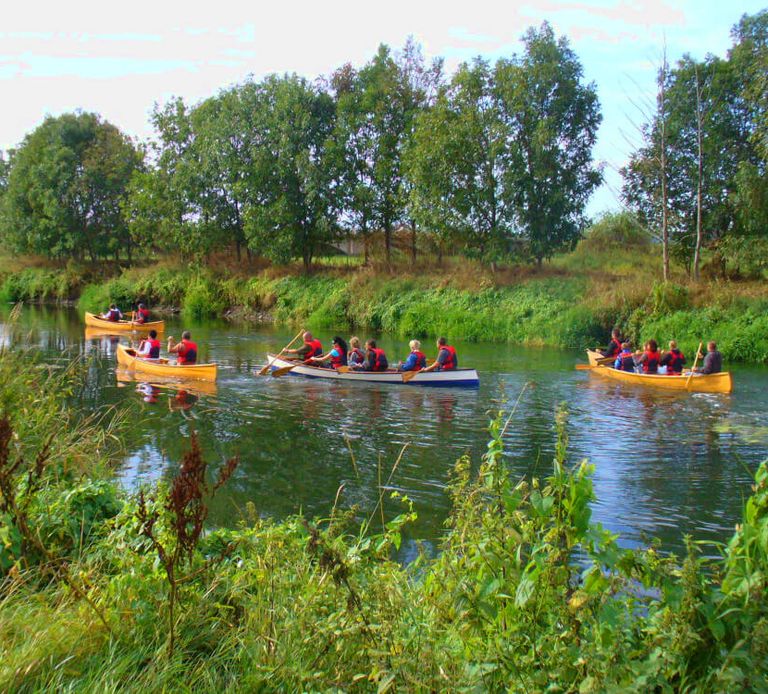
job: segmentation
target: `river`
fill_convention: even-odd
[[[690,394],[656,391],[610,382],[573,368],[583,357],[576,352],[455,341],[462,365],[476,367],[482,381],[479,389],[443,389],[320,382],[289,375],[279,379],[256,376],[268,350],[275,351],[290,340],[295,330],[211,322],[187,325],[200,346],[203,359],[219,363],[218,382],[209,392],[117,380],[113,338],[86,338],[81,318],[74,310],[26,307],[21,314],[19,331],[42,349],[46,362],[63,363],[75,355],[89,356],[88,384],[76,404],[86,412],[113,405],[127,408],[135,422],[118,478],[128,489],[173,473],[190,431],[198,431],[205,455],[214,468],[235,454],[241,461],[234,478],[212,504],[212,523],[236,524],[251,501],[259,514],[279,519],[293,513],[327,516],[342,483],[341,506],[357,506],[360,517],[371,511],[399,456],[400,460],[388,486],[409,495],[419,516],[404,539],[403,559],[411,557],[421,543],[434,550],[450,507],[445,487],[455,460],[467,452],[478,462],[486,447],[489,413],[520,400],[505,437],[507,462],[514,476],[549,474],[554,451],[554,414],[559,402],[568,403],[569,459],[587,458],[596,465],[594,519],[621,536],[622,545],[634,546],[659,537],[665,550],[682,553],[686,533],[698,540],[725,542],[732,532],[750,488],[751,474],[768,451],[768,368],[734,365],[735,389],[732,395]],[[376,336],[392,362],[407,355],[407,341]],[[181,336],[181,320],[170,319],[165,334]],[[5,318],[0,316],[0,338],[6,339]],[[329,347],[331,330],[317,335]],[[431,340],[424,351],[434,354]]]

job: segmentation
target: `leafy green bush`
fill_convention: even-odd
[[[659,315],[666,314],[677,311],[685,310],[690,307],[690,299],[688,290],[686,288],[671,282],[655,282],[651,291],[651,309],[654,314]]]
[[[718,256],[723,260],[727,273],[732,276],[750,279],[762,279],[768,277],[768,238],[761,236],[727,236],[719,242],[717,249]]]
[[[198,320],[220,315],[224,307],[224,301],[219,287],[215,281],[203,275],[198,275],[188,286],[184,295],[182,312],[186,317]]]
[[[632,213],[624,211],[615,213],[606,213],[588,229],[579,245],[579,250],[583,252],[590,252],[608,250],[615,248],[627,248],[644,249],[649,247],[651,243],[651,236]]]

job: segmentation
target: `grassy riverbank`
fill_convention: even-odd
[[[344,495],[323,521],[291,518],[279,523],[262,519],[257,508],[246,508],[240,527],[197,535],[214,482],[239,473],[234,463],[206,473],[203,456],[190,441],[182,464],[138,497],[121,491],[110,479],[110,462],[121,439],[120,417],[84,422],[75,418],[65,399],[80,388],[82,371],[76,364],[63,373],[38,367],[31,352],[0,351],[0,647],[0,690],[5,691],[380,691],[510,690],[515,691],[757,691],[764,686],[768,663],[768,607],[764,599],[768,566],[768,469],[762,466],[739,528],[718,559],[702,559],[695,544],[682,562],[655,549],[626,550],[591,520],[592,466],[567,460],[567,414],[561,409],[556,422],[558,444],[549,479],[515,483],[503,465],[503,416],[491,422],[488,451],[481,461],[459,460],[450,491],[454,506],[440,554],[404,567],[390,559],[403,527],[417,512],[404,497],[399,517],[384,518],[380,504],[356,512],[370,520],[358,526],[344,510]]]
[[[638,346],[651,337],[663,344],[676,338],[685,352],[692,353],[700,340],[716,340],[727,361],[768,362],[768,288],[763,281],[708,281],[692,284],[678,268],[669,283],[659,283],[657,250],[642,245],[627,248],[590,244],[589,239],[570,254],[559,256],[539,270],[522,267],[495,272],[467,260],[447,259],[442,266],[426,265],[415,270],[407,266],[393,271],[329,261],[307,276],[292,267],[259,269],[224,261],[193,269],[172,261],[120,271],[83,267],[17,267],[10,261],[0,264],[0,298],[5,301],[76,301],[81,310],[101,311],[113,300],[128,311],[141,299],[151,306],[177,309],[196,319],[225,314],[236,320],[269,320],[323,331],[346,326],[355,331],[392,333],[402,337],[435,337],[443,333],[453,339],[500,342],[579,349],[605,343],[612,327],[618,324]]]

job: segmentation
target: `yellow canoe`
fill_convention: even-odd
[[[614,359],[610,357],[604,357],[603,354],[595,350],[587,350],[588,361],[590,366],[597,366],[602,364],[606,364],[612,361]]]
[[[216,381],[217,367],[216,363],[185,365],[171,364],[168,359],[153,360],[136,357],[136,351],[119,343],[116,353],[118,364],[126,369],[144,373],[177,378],[182,381],[186,379]]]
[[[138,331],[145,332],[154,329],[159,332],[164,332],[164,320],[152,321],[141,324],[130,321],[112,321],[106,320],[92,313],[85,312],[85,322],[86,326],[99,328],[109,333]]]
[[[731,393],[733,389],[732,375],[728,372],[723,372],[712,374],[700,374],[696,373],[689,377],[688,372],[678,376],[674,375],[644,374],[617,370],[611,367],[598,365],[591,368],[590,372],[610,379],[627,383],[665,389],[692,392],[717,393]]]

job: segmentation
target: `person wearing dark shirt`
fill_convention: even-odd
[[[682,352],[678,349],[676,341],[673,340],[669,342],[669,351],[664,353],[661,359],[660,366],[666,366],[668,375],[679,375],[682,373],[685,362],[685,357]]]
[[[722,355],[717,349],[715,341],[709,341],[707,347],[708,351],[702,366],[698,371],[702,374],[712,374],[722,372]]]
[[[144,303],[139,303],[137,311],[135,313],[133,321],[138,324],[143,324],[149,321],[150,314]]]
[[[447,339],[444,337],[439,337],[436,344],[438,351],[437,359],[422,371],[429,372],[435,370],[441,371],[444,370],[455,370],[458,366],[458,358],[455,348],[447,344]]]
[[[603,355],[605,357],[617,357],[622,348],[622,340],[620,330],[617,328],[613,328],[611,339],[606,348],[599,350]]]
[[[377,348],[375,340],[369,339],[365,345],[365,351],[366,357],[361,370],[368,371],[386,371],[388,367],[388,361],[383,349]]]

